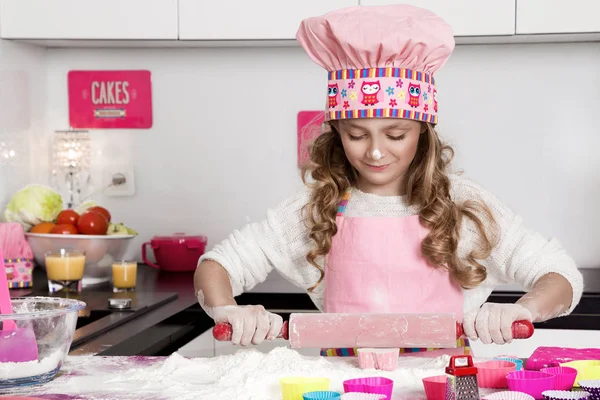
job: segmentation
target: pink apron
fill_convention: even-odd
[[[451,280],[449,273],[445,270],[431,267],[421,255],[420,245],[428,230],[420,224],[418,215],[406,217],[344,217],[344,211],[350,197],[350,190],[342,198],[338,210],[336,221],[338,232],[333,238],[332,247],[326,259],[324,305],[325,312],[340,313],[455,313],[459,322],[463,319],[463,297],[461,288]],[[469,354],[468,340],[459,339],[456,349],[412,348],[399,349],[401,354],[416,356],[435,357],[443,354],[458,355]],[[321,349],[321,356],[356,356],[356,349]]]

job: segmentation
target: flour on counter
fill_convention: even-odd
[[[63,351],[59,349],[59,350],[40,360],[21,362],[6,362],[4,363],[0,362],[0,380],[15,379],[45,374],[55,369],[60,362],[63,355]]]
[[[58,393],[91,400],[112,398],[127,399],[224,399],[247,400],[281,400],[279,378],[294,376],[314,376],[331,378],[331,390],[343,392],[343,381],[351,378],[369,376],[384,376],[394,380],[394,399],[425,399],[421,378],[442,374],[449,360],[448,356],[433,358],[402,357],[399,361],[399,367],[394,371],[359,370],[356,358],[320,357],[308,357],[286,347],[279,347],[266,354],[253,349],[239,350],[236,354],[209,358],[185,358],[176,353],[165,359],[148,365],[136,364],[125,368],[126,357],[98,357],[82,356],[68,357],[64,369],[77,373],[61,377],[41,387],[39,393]],[[32,391],[27,395],[35,395],[37,391]]]

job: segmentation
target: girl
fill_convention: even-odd
[[[451,26],[429,11],[405,5],[371,7],[361,6],[339,10],[303,21],[296,37],[311,59],[328,71],[325,129],[310,149],[311,164],[305,169],[304,189],[268,212],[265,220],[237,231],[201,258],[194,279],[200,305],[217,322],[229,322],[233,327],[232,343],[255,344],[275,338],[282,327],[282,318],[258,306],[237,306],[234,297],[262,282],[274,268],[291,282],[305,289],[322,312],[455,313],[470,340],[501,344],[512,341],[511,323],[522,319],[538,322],[570,313],[580,300],[583,282],[576,265],[555,240],[547,240],[522,225],[521,219],[491,194],[474,183],[447,172],[454,151],[442,142],[436,131],[438,105],[434,74],[446,61],[455,47]],[[529,291],[515,304],[485,303],[495,286],[505,283],[519,283]],[[322,355],[354,355],[354,349],[322,349]],[[400,349],[403,353],[426,352],[429,357],[440,353],[440,349]],[[452,353],[469,354],[468,341],[461,341]]]

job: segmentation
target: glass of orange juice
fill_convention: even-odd
[[[137,274],[137,262],[135,261],[122,260],[113,262],[112,267],[113,288],[113,292],[122,292],[135,291]]]
[[[56,251],[49,251],[45,253],[45,261],[49,290],[51,292],[71,292],[80,293],[82,289],[82,279],[84,274],[85,260],[85,254],[80,251],[72,249],[60,249]]]

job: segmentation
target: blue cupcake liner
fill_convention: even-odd
[[[333,391],[314,391],[312,392],[308,392],[303,394],[303,399],[306,400],[340,400],[341,396],[341,393]]]

